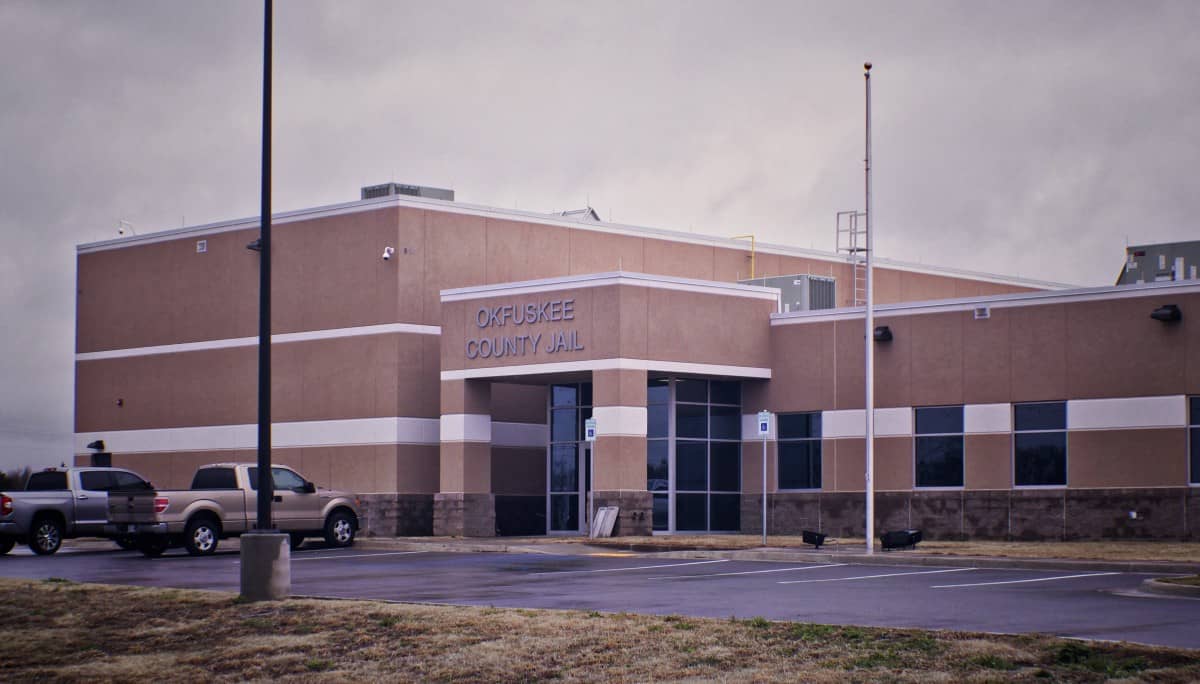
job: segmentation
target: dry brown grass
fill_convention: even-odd
[[[1109,678],[1183,683],[1200,679],[1197,652],[1117,644],[1083,643],[1038,636],[1004,636],[769,622],[763,619],[721,620],[575,612],[388,604],[362,601],[291,600],[271,603],[242,603],[230,594],[0,579],[0,676],[5,682],[88,680],[124,681],[299,680],[370,681],[530,681],[560,679],[586,681],[726,680],[739,681],[982,681],[1015,680],[1102,681]]]
[[[1159,581],[1189,586],[1200,587],[1200,575],[1194,575],[1192,576],[1159,578]]]
[[[1200,563],[1200,542],[1185,542],[1130,541],[1026,542],[978,541],[923,541],[915,551],[920,554],[1022,558],[1034,559],[1043,558],[1119,561],[1168,561]],[[521,543],[556,543],[573,542],[624,549],[630,548],[672,550],[696,549],[705,550],[730,550],[763,548],[760,535],[683,535],[628,537],[586,540],[582,538],[554,537],[521,539]],[[822,551],[839,552],[858,552],[864,550],[865,542],[862,538],[829,539]],[[772,536],[768,537],[767,548],[812,548],[802,543],[800,536]]]

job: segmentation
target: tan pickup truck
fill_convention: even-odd
[[[107,533],[131,536],[139,550],[147,556],[158,556],[172,546],[183,545],[191,555],[207,555],[215,552],[220,539],[238,536],[256,528],[258,465],[245,463],[218,463],[201,467],[194,475],[191,488],[186,490],[109,491]],[[348,492],[320,489],[290,468],[274,465],[271,469],[274,487],[272,521],[277,529],[288,534],[294,549],[310,536],[320,536],[331,546],[343,547],[352,544],[359,527],[360,503],[355,495]]]

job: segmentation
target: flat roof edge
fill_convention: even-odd
[[[443,302],[505,295],[512,293],[528,293],[575,287],[593,287],[611,285],[630,285],[646,287],[663,287],[711,293],[723,293],[733,296],[744,296],[775,300],[779,295],[779,288],[666,276],[625,271],[613,271],[600,273],[553,277],[549,278],[446,289],[440,291],[440,297]]]
[[[726,237],[688,233],[675,230],[609,222],[576,220],[536,212],[502,208],[431,198],[396,195],[333,204],[272,214],[272,223],[284,224],[296,221],[391,207],[427,209],[506,220],[513,220],[606,233],[655,238],[748,251],[745,241]],[[76,246],[77,253],[82,254],[183,238],[258,227],[261,219],[255,216],[80,244]],[[935,275],[964,277],[996,283],[1039,288],[1059,289],[1075,287],[1069,284],[949,267],[920,264],[878,257],[876,263],[893,269]],[[852,256],[788,245],[761,242],[756,245],[756,252],[812,259],[831,263],[852,263]]]
[[[969,310],[986,306],[1000,308],[1135,297],[1147,297],[1156,295],[1200,293],[1200,280],[1185,280],[1115,286],[1021,293],[886,304],[873,307],[876,315],[904,315]],[[776,313],[770,315],[772,326],[860,318],[864,316],[865,308],[861,306],[818,310]]]

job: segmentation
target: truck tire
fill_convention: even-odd
[[[28,544],[31,550],[37,555],[51,555],[57,552],[61,546],[63,537],[63,526],[59,521],[52,517],[44,515],[35,519],[31,531]]]
[[[186,526],[184,534],[184,545],[188,553],[195,556],[210,555],[215,552],[219,543],[220,531],[218,526],[208,515],[193,517]]]
[[[136,539],[130,535],[121,535],[113,538],[114,543],[122,549],[125,550],[133,550],[137,548]]]
[[[137,537],[135,543],[137,548],[146,558],[153,558],[161,556],[169,546],[169,540],[166,535],[145,534]]]
[[[6,554],[14,548],[15,544],[15,539],[8,537],[0,537],[0,555]]]
[[[347,547],[353,544],[356,529],[353,515],[343,510],[339,510],[331,514],[327,519],[324,530],[325,542],[332,547]]]

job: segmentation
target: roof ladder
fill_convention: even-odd
[[[866,213],[858,211],[842,211],[836,213],[837,245],[837,252],[847,254],[853,267],[853,306],[866,306]]]

